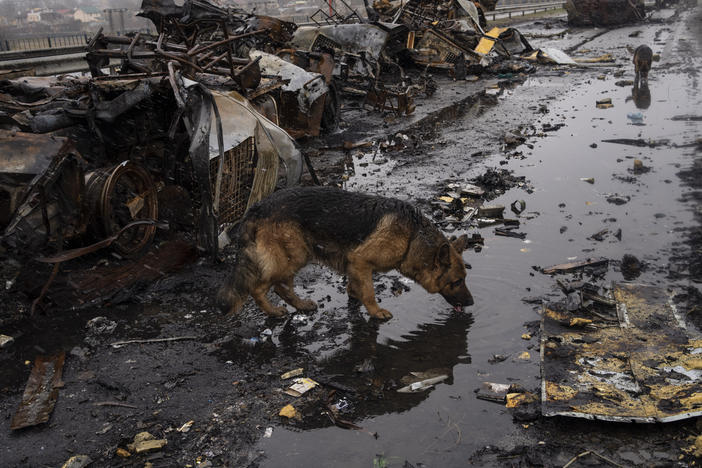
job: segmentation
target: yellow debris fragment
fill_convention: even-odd
[[[546,381],[546,392],[548,400],[569,400],[575,396],[578,392],[574,389],[568,386],[562,385],[552,382]]]
[[[532,336],[530,333],[526,333],[521,335],[521,338],[525,340],[529,340],[533,337]]]
[[[137,454],[151,451],[160,449],[167,445],[167,440],[163,439],[154,439],[152,440],[144,441],[133,445]]]
[[[177,429],[177,432],[185,433],[188,432],[194,423],[194,420],[190,420]]]
[[[530,353],[526,351],[519,355],[519,359],[525,360],[529,360],[530,358]]]
[[[506,28],[493,27],[480,41],[475,49],[476,52],[483,54],[487,54],[494,47],[496,40],[502,32],[506,31],[508,29]]]
[[[571,319],[569,324],[571,327],[580,326],[584,326],[588,324],[592,323],[592,320],[583,318],[575,318]]]
[[[439,200],[443,201],[447,203],[449,203],[453,202],[454,199],[452,197],[446,196],[443,196],[439,197]]]
[[[529,392],[523,393],[510,393],[506,395],[506,408],[513,408],[521,405],[530,403],[536,401],[537,397],[533,394]]]
[[[126,458],[131,456],[131,453],[125,449],[121,448],[118,448],[116,451],[116,455],[123,458]]]
[[[302,368],[298,368],[287,372],[281,375],[281,379],[284,380],[301,375],[304,371],[304,369]]]
[[[554,310],[550,309],[547,308],[545,312],[546,315],[553,320],[560,321],[564,321],[568,319],[569,317],[568,315]]]
[[[297,412],[294,407],[290,404],[288,404],[280,410],[279,415],[288,418],[294,418],[297,414]]]
[[[692,358],[684,359],[684,367],[689,370],[702,370],[702,358],[700,358],[694,357],[696,358]]]
[[[138,453],[137,454],[160,449],[167,444],[167,440],[163,439],[155,439],[154,436],[147,432],[141,432],[136,435],[132,444],[128,444],[128,449],[132,452]]]

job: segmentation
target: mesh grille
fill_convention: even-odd
[[[312,45],[311,50],[317,52],[326,50],[341,49],[340,45],[331,39],[321,34],[319,34],[315,39],[314,43]]]
[[[245,212],[251,192],[254,176],[254,170],[257,164],[254,137],[249,137],[236,147],[224,153],[225,160],[223,165],[218,220],[220,225],[234,222],[240,218]],[[216,180],[220,157],[210,159],[210,180],[213,197],[216,189]]]
[[[447,52],[445,57],[444,61],[448,63],[454,63],[456,62],[458,58],[455,54],[451,52]]]

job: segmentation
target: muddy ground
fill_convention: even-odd
[[[97,466],[354,466],[563,466],[587,452],[568,466],[689,466],[700,461],[687,451],[702,428],[695,419],[665,424],[622,424],[540,416],[536,405],[509,410],[502,405],[477,399],[474,392],[485,381],[517,384],[538,394],[540,386],[538,326],[542,301],[563,301],[554,279],[535,268],[599,255],[613,260],[595,279],[602,286],[625,278],[619,261],[628,253],[644,264],[635,281],[664,287],[687,315],[692,334],[700,323],[700,205],[700,121],[671,119],[702,109],[699,82],[702,12],[699,8],[685,11],[664,10],[648,23],[609,30],[569,29],[560,16],[517,25],[536,46],[558,47],[577,57],[597,57],[610,52],[616,61],[583,68],[537,66],[527,74],[506,70],[463,83],[437,76],[438,94],[420,102],[416,114],[408,119],[383,118],[347,107],[339,134],[304,144],[323,183],[412,200],[448,234],[481,233],[486,245],[463,256],[472,267],[467,281],[477,303],[463,314],[393,272],[376,276],[376,296],[395,317],[384,324],[368,320],[367,312],[346,298],[344,278],[324,268],[310,265],[300,273],[295,286],[318,302],[319,311],[305,316],[291,311],[286,321],[267,320],[250,302],[236,319],[224,319],[213,306],[213,295],[236,256],[231,251],[221,263],[202,258],[178,273],[133,287],[94,307],[63,311],[55,304],[36,318],[16,320],[27,313],[28,299],[17,291],[11,265],[4,264],[3,323],[0,332],[16,337],[13,345],[0,351],[0,415],[0,466],[59,466],[72,455],[88,454]],[[13,432],[8,429],[36,355],[67,351],[57,405],[48,424]],[[503,204],[519,221],[525,239],[495,236],[493,226],[479,227],[462,222],[460,211],[439,201],[455,184],[476,183],[487,191],[471,204]],[[615,83],[634,79],[627,46],[648,43],[660,57],[650,75],[651,102],[647,108],[637,108],[629,86]],[[448,374],[448,379],[423,394],[396,393],[410,371]],[[285,394],[281,373],[298,368],[322,385],[297,399]],[[142,430],[169,441],[162,450],[124,458],[118,454]],[[324,149],[345,141],[372,142],[372,146],[344,152]],[[636,147],[602,142],[616,137],[666,143]],[[121,340],[185,337],[179,341],[110,346]],[[292,402],[300,417],[289,420],[278,416],[279,409]],[[524,200],[527,208],[517,216],[508,209],[513,200]],[[615,107],[597,110],[595,100],[610,97]],[[85,325],[97,316],[107,317],[103,327]],[[640,159],[648,170],[634,171],[634,159]],[[642,121],[626,117],[641,111]]]

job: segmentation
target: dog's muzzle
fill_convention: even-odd
[[[453,307],[455,311],[460,312],[466,307],[472,306],[474,304],[474,300],[471,294],[469,293],[460,297],[442,295]]]

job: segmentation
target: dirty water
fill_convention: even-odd
[[[385,392],[381,401],[356,407],[354,422],[366,431],[343,430],[333,427],[296,431],[279,428],[272,437],[258,443],[266,458],[263,466],[302,466],[312,460],[321,466],[369,466],[379,458],[394,466],[425,464],[431,466],[462,466],[478,448],[495,444],[511,446],[530,437],[516,428],[509,413],[498,405],[476,399],[473,391],[484,382],[517,382],[532,391],[539,386],[538,343],[519,338],[527,329],[523,324],[539,320],[537,309],[520,301],[525,296],[559,297],[553,279],[535,272],[531,266],[544,266],[601,255],[614,261],[603,281],[623,280],[617,264],[624,254],[632,254],[650,266],[636,281],[679,289],[685,286],[685,231],[694,224],[694,206],[684,202],[690,189],[680,184],[677,174],[692,163],[697,148],[673,146],[688,145],[700,137],[701,123],[670,120],[674,115],[695,114],[702,105],[695,74],[681,68],[655,64],[650,76],[651,104],[640,110],[631,99],[631,86],[617,87],[615,81],[634,78],[625,50],[621,51],[624,76],[614,77],[615,67],[573,72],[567,79],[534,76],[513,91],[505,91],[496,107],[484,109],[478,122],[473,112],[455,122],[447,122],[423,162],[381,164],[375,169],[356,167],[348,181],[347,188],[394,195],[426,204],[441,193],[436,189],[447,181],[465,182],[483,172],[486,165],[506,168],[526,177],[534,192],[515,187],[489,203],[508,206],[515,200],[526,200],[526,210],[520,217],[526,240],[493,236],[493,227],[467,230],[469,235],[479,231],[486,239],[481,253],[467,252],[463,257],[472,265],[467,282],[476,301],[464,318],[456,317],[438,297],[429,296],[417,286],[396,297],[381,291],[382,304],[396,315],[370,335],[366,353],[344,353],[346,360],[326,357],[338,372],[348,375],[351,357],[359,363],[368,357],[385,365],[375,367],[374,379],[387,380],[408,371],[448,366],[451,378],[425,394],[406,396]],[[489,143],[520,124],[532,124],[536,134],[515,150],[526,156],[500,160],[500,148]],[[649,28],[644,35],[673,62],[679,38],[674,31]],[[594,54],[640,28],[623,28],[598,37],[586,47]],[[604,139],[669,140],[669,144],[653,148],[604,143]],[[523,114],[525,106],[547,104],[549,113],[531,121]],[[611,97],[613,108],[596,109],[595,100]],[[634,159],[640,159],[650,171],[634,174]],[[627,114],[643,113],[643,125],[634,125]],[[556,132],[543,132],[543,124],[566,124]],[[346,299],[339,293],[327,307],[342,306]],[[507,360],[493,365],[487,362],[496,354],[508,356]],[[397,279],[393,274],[380,275],[380,283]],[[324,285],[314,285],[315,295],[324,296]],[[589,238],[606,228],[602,242]],[[488,157],[469,157],[477,151],[488,153]],[[519,360],[518,355],[529,351],[529,360]],[[681,59],[699,64],[698,57]],[[498,122],[506,125],[498,129],[489,126]],[[357,161],[373,160],[368,154]],[[615,236],[621,228],[621,241]]]

